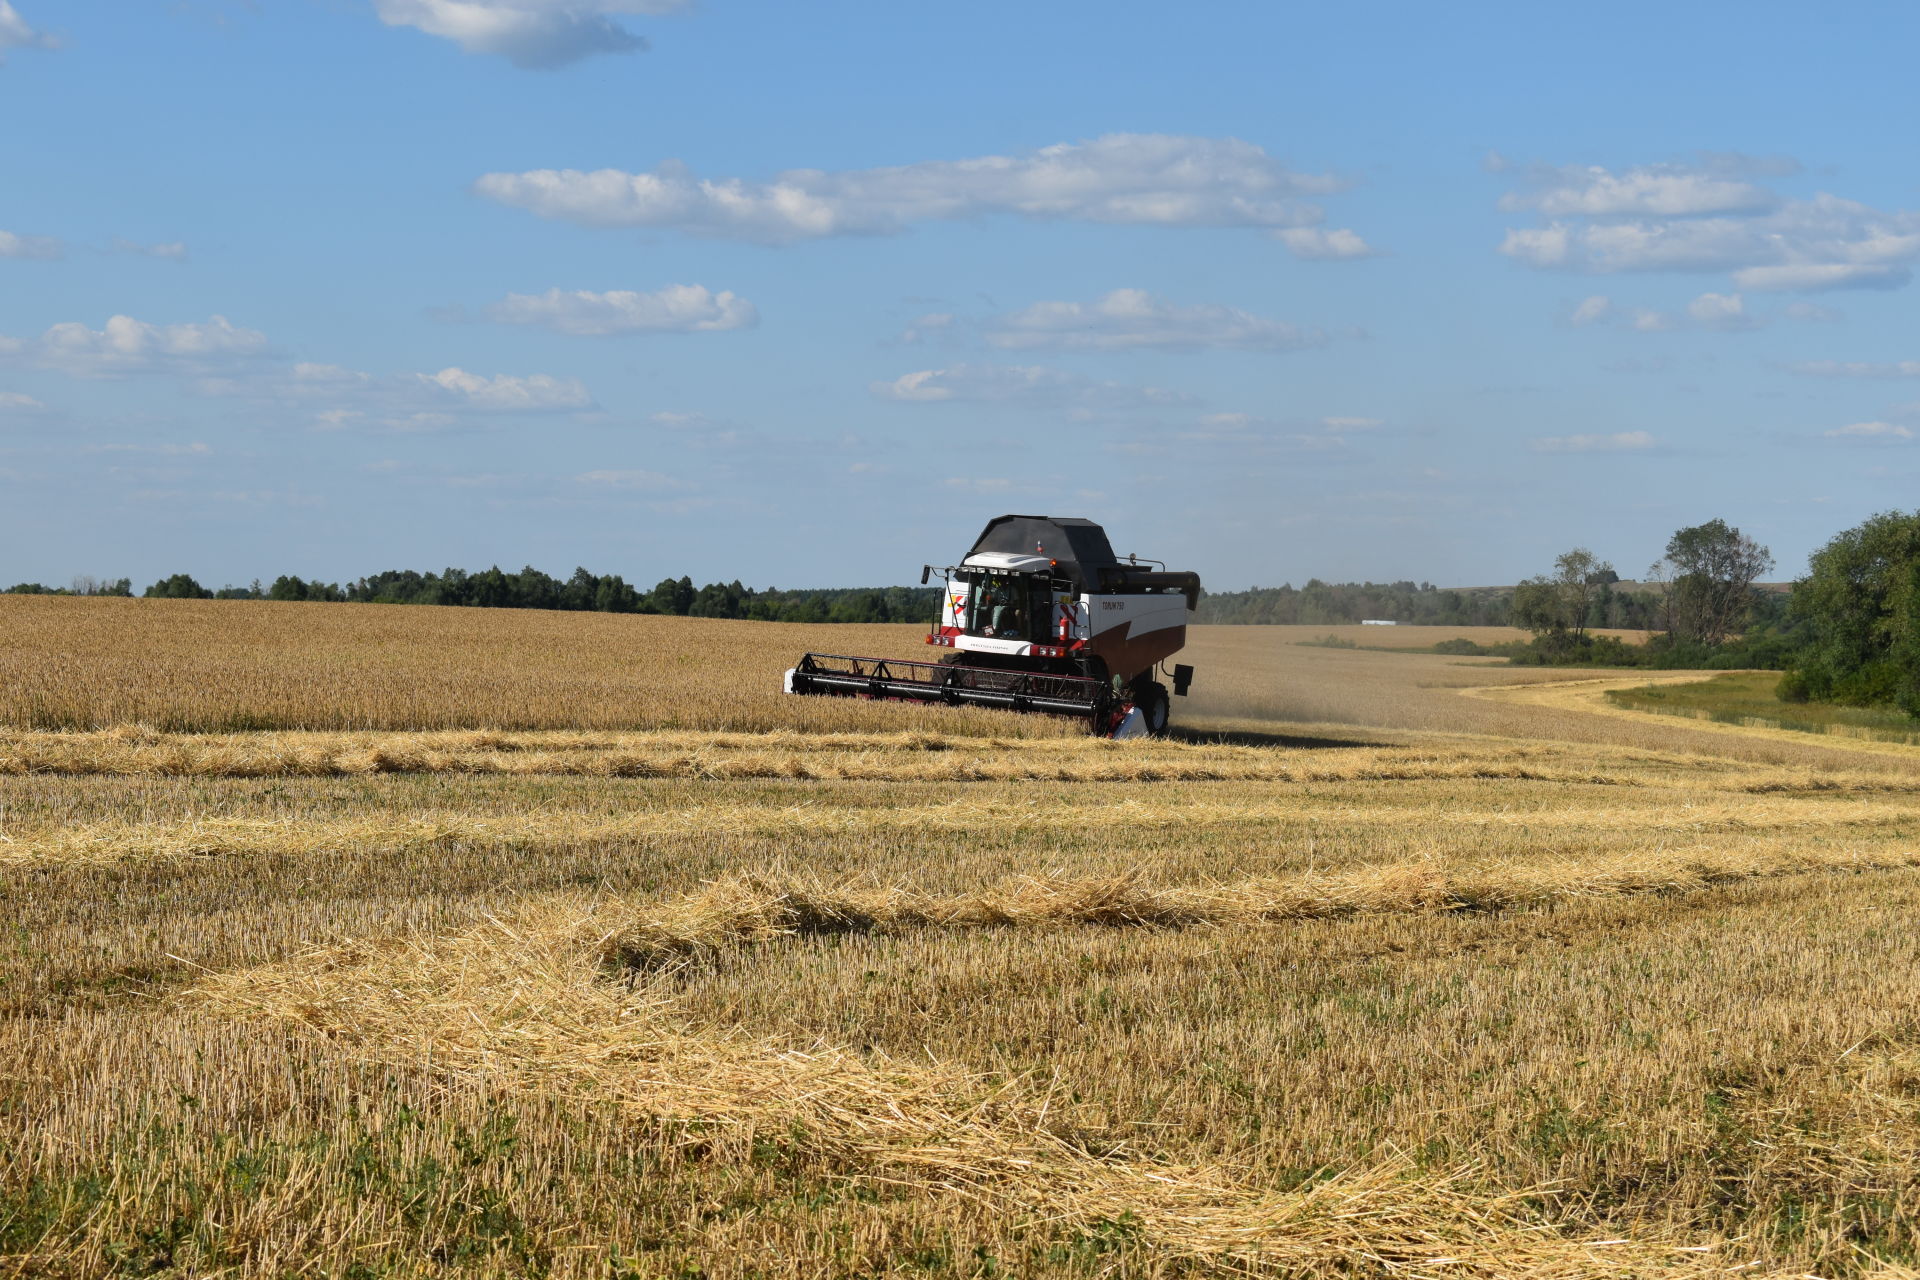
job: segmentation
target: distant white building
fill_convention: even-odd
[[[1379,626],[1394,626],[1398,624],[1395,620],[1363,619],[1360,625]]]

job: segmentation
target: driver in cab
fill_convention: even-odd
[[[981,634],[992,637],[1021,638],[1026,628],[1022,600],[1023,594],[1015,584],[1002,579],[990,579],[983,587],[980,597],[978,614],[985,622]]]

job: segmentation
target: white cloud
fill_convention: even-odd
[[[1376,429],[1384,424],[1383,419],[1360,417],[1324,417],[1321,423],[1330,431],[1341,433]]]
[[[574,379],[562,379],[542,374],[519,377],[507,375],[481,376],[452,366],[434,374],[411,375],[432,394],[448,398],[461,407],[491,412],[508,411],[519,412],[582,409],[591,407],[593,402],[582,383]]]
[[[268,354],[268,343],[264,333],[235,326],[223,316],[213,316],[205,323],[152,324],[124,315],[111,316],[100,331],[79,322],[56,323],[35,340],[0,337],[0,357],[32,367],[59,371],[82,376],[107,377],[146,372],[186,372],[235,367]]]
[[[1819,361],[1802,362],[1789,366],[1794,372],[1817,376],[1857,378],[1899,378],[1920,377],[1920,360],[1903,360],[1894,362],[1853,362]]]
[[[1883,442],[1913,440],[1915,431],[1907,426],[1880,421],[1866,421],[1830,429],[1823,433],[1827,438],[1865,440]]]
[[[1733,279],[1740,287],[1763,291],[1801,291],[1808,292],[1850,288],[1897,288],[1908,282],[1911,272],[1903,266],[1868,263],[1830,263],[1804,262],[1769,266],[1745,267],[1734,272]]]
[[[0,230],[0,258],[54,260],[64,256],[64,245],[58,238],[35,235],[26,235]],[[4,5],[4,0],[0,0],[0,5]]]
[[[539,295],[512,294],[486,308],[487,317],[502,323],[539,325],[572,335],[601,335],[640,332],[712,332],[754,327],[760,319],[755,305],[729,291],[713,292],[701,285],[671,285],[653,292],[614,291],[602,292],[549,290]]]
[[[175,261],[186,261],[188,257],[188,246],[183,242],[143,243],[117,237],[113,243],[114,251]]]
[[[1743,295],[1736,293],[1724,294],[1709,292],[1694,298],[1682,312],[1668,312],[1650,308],[1620,309],[1606,295],[1594,295],[1580,302],[1569,315],[1569,323],[1576,327],[1608,325],[1620,320],[1637,332],[1660,332],[1684,329],[1726,332],[1746,331],[1762,327],[1767,320],[1748,311]]]
[[[202,379],[197,385],[200,394],[248,399],[268,406],[298,407],[308,421],[323,429],[362,427],[409,431],[439,430],[490,415],[565,413],[593,409],[594,401],[580,380],[549,375],[480,375],[455,366],[432,373],[373,374],[315,361],[248,371],[236,376]]]
[[[486,174],[474,184],[479,195],[544,216],[598,226],[671,228],[701,235],[780,243],[837,235],[897,233],[918,222],[971,218],[1000,213],[1045,220],[1181,227],[1251,227],[1277,231],[1317,227],[1324,212],[1304,197],[1331,194],[1346,185],[1334,177],[1294,173],[1254,144],[1238,140],[1159,135],[1115,134],[1019,154],[846,171],[789,170],[768,181],[696,178],[676,161],[650,172],[555,170]],[[1333,231],[1298,251],[1351,257],[1359,238]]]
[[[45,410],[45,404],[33,397],[24,393],[0,391],[0,414],[21,414],[38,413]]]
[[[1761,322],[1746,311],[1743,297],[1740,293],[1722,294],[1708,292],[1694,299],[1687,307],[1687,315],[1690,322],[1698,328],[1722,331],[1748,330],[1759,327]]]
[[[948,332],[955,325],[956,315],[948,312],[925,313],[915,319],[909,327],[902,332],[899,342],[909,345],[919,343]]]
[[[1772,192],[1731,174],[1688,165],[1665,164],[1636,167],[1617,173],[1599,166],[1571,166],[1533,171],[1529,190],[1511,193],[1502,199],[1501,208],[1511,211],[1532,209],[1548,216],[1694,216],[1719,213],[1750,213],[1771,209],[1778,201]]]
[[[1785,199],[1747,179],[1752,172],[1779,172],[1782,165],[1722,157],[1691,165],[1645,166],[1616,173],[1596,166],[1535,171],[1528,187],[1502,198],[1503,209],[1538,211],[1546,225],[1508,229],[1499,251],[1534,268],[1601,274],[1632,272],[1728,273],[1735,288],[1751,291],[1819,291],[1844,288],[1894,288],[1909,282],[1911,263],[1920,258],[1920,211],[1885,211],[1823,192],[1808,199]]]
[[[1569,318],[1571,324],[1577,327],[1582,327],[1600,322],[1608,318],[1612,311],[1611,299],[1604,295],[1593,295],[1585,299],[1575,307]]]
[[[614,20],[623,15],[661,15],[685,8],[688,0],[373,0],[378,17],[388,26],[407,26],[456,43],[465,53],[501,55],[522,69],[553,69],[597,53],[628,53],[647,49],[647,42]]]
[[[985,364],[964,364],[909,373],[889,382],[880,380],[870,384],[870,392],[883,399],[920,403],[953,402],[992,402],[1039,407],[1120,408],[1180,402],[1184,397],[1164,389],[1095,381],[1075,373],[1043,366],[1016,366]]]
[[[1536,451],[1573,453],[1635,451],[1652,448],[1656,444],[1654,437],[1645,430],[1610,434],[1595,434],[1537,438],[1531,443]]]
[[[58,41],[55,37],[31,27],[8,0],[0,0],[0,63],[4,62],[4,52],[11,48],[30,48],[53,49],[58,47]]]
[[[1004,349],[1109,350],[1148,348],[1187,350],[1206,348],[1283,351],[1326,344],[1326,334],[1261,317],[1235,308],[1209,304],[1181,306],[1137,289],[1117,289],[1090,303],[1042,301],[994,321],[985,338],[990,345]]]
[[[1304,227],[1279,230],[1273,234],[1298,257],[1311,260],[1347,260],[1374,256],[1376,252],[1361,236],[1349,229],[1339,228]]]

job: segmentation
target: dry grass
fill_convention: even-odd
[[[1630,785],[1652,776],[1699,766],[1673,754],[1602,757],[1545,746],[1525,749],[1483,740],[1395,745],[1329,736],[1301,741],[1337,748],[1337,754],[1295,755],[1235,739],[1196,734],[1184,740],[1115,742],[1088,736],[1029,740],[916,733],[839,735],[695,733],[350,733],[170,734],[124,728],[92,733],[44,733],[0,730],[0,775],[216,778],[331,778],[426,773],[472,775],[730,780],[773,779],[967,783],[999,781],[1113,782],[1401,780],[1504,777]],[[1715,786],[1764,789],[1820,786],[1815,774],[1752,768],[1734,782],[1715,777]],[[1864,777],[1844,778],[1848,787],[1874,785]]]
[[[785,939],[828,935],[1078,926],[1174,928],[1249,926],[1374,914],[1533,909],[1573,900],[1690,892],[1745,881],[1815,873],[1852,874],[1920,867],[1920,849],[1833,849],[1785,856],[1739,852],[1552,862],[1512,860],[1489,864],[1450,865],[1432,860],[1233,883],[1152,886],[1138,873],[1091,879],[1026,875],[965,896],[929,895],[910,886],[835,885],[777,882],[758,875],[734,875],[678,900],[632,909],[631,916],[597,929],[600,963],[613,969],[647,969],[688,956],[708,956]]]
[[[1427,650],[1444,639],[1467,638],[1485,646],[1530,641],[1533,634],[1520,628],[1493,626],[1454,627],[1438,625],[1419,625],[1371,626],[1360,624],[1300,624],[1268,627],[1221,627],[1216,630],[1253,630],[1265,633],[1268,639],[1286,643],[1311,645],[1331,637],[1364,648],[1388,650]],[[1639,630],[1621,629],[1593,629],[1591,634],[1618,638],[1629,644],[1643,643],[1651,633]]]
[[[995,1213],[1078,1233],[1122,1223],[1159,1257],[1312,1275],[1333,1269],[1572,1277],[1617,1264],[1667,1271],[1696,1250],[1627,1240],[1588,1244],[1552,1233],[1527,1194],[1475,1194],[1466,1174],[1421,1176],[1403,1159],[1275,1194],[1236,1182],[1227,1171],[1135,1157],[1110,1137],[1073,1131],[1055,1118],[1054,1089],[990,1081],[949,1067],[793,1047],[683,1026],[654,991],[626,992],[593,978],[594,957],[607,958],[608,935],[631,938],[605,911],[555,905],[448,938],[326,952],[280,966],[211,979],[193,992],[194,1002],[227,1015],[295,1021],[391,1061],[424,1061],[498,1086],[609,1104],[642,1117],[779,1135],[825,1164],[878,1184],[925,1193],[961,1193]],[[736,884],[677,907],[702,938],[742,938]],[[1048,919],[1105,919],[1113,898],[1111,886],[1053,884],[1045,889]],[[1017,913],[1028,892],[1004,905]]]
[[[885,713],[857,700],[788,698],[780,693],[780,674],[808,649],[925,659],[924,628],[855,625],[819,626],[540,611],[261,602],[0,596],[0,725],[69,731],[139,725],[162,731],[221,732],[291,729],[543,729],[630,728],[837,731],[909,727],[1023,737],[1073,732],[1067,722],[1040,718],[1001,728],[1003,717],[961,709],[889,706]]]
[[[1551,686],[1560,675],[1439,657],[1304,648],[1265,628],[1217,628],[1195,635],[1196,696],[1176,708],[1185,740],[1104,744],[1050,721],[777,696],[777,671],[804,647],[915,652],[914,631],[401,609],[0,599],[0,902],[0,1270],[36,1274],[755,1276],[1342,1274],[1897,1274],[1920,1259],[1920,906],[1920,774],[1909,755],[1593,710]],[[1539,703],[1460,696],[1499,683]]]

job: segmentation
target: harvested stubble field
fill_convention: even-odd
[[[1920,1229],[1920,752],[1596,711],[1545,673],[1473,660],[1302,647],[1314,628],[1221,628],[1195,636],[1199,681],[1175,741],[1105,744],[1050,721],[777,696],[778,670],[806,647],[915,654],[913,631],[399,608],[0,597],[0,872],[8,925],[0,978],[0,1271],[39,1275],[1077,1276],[1306,1275],[1909,1275]]]

